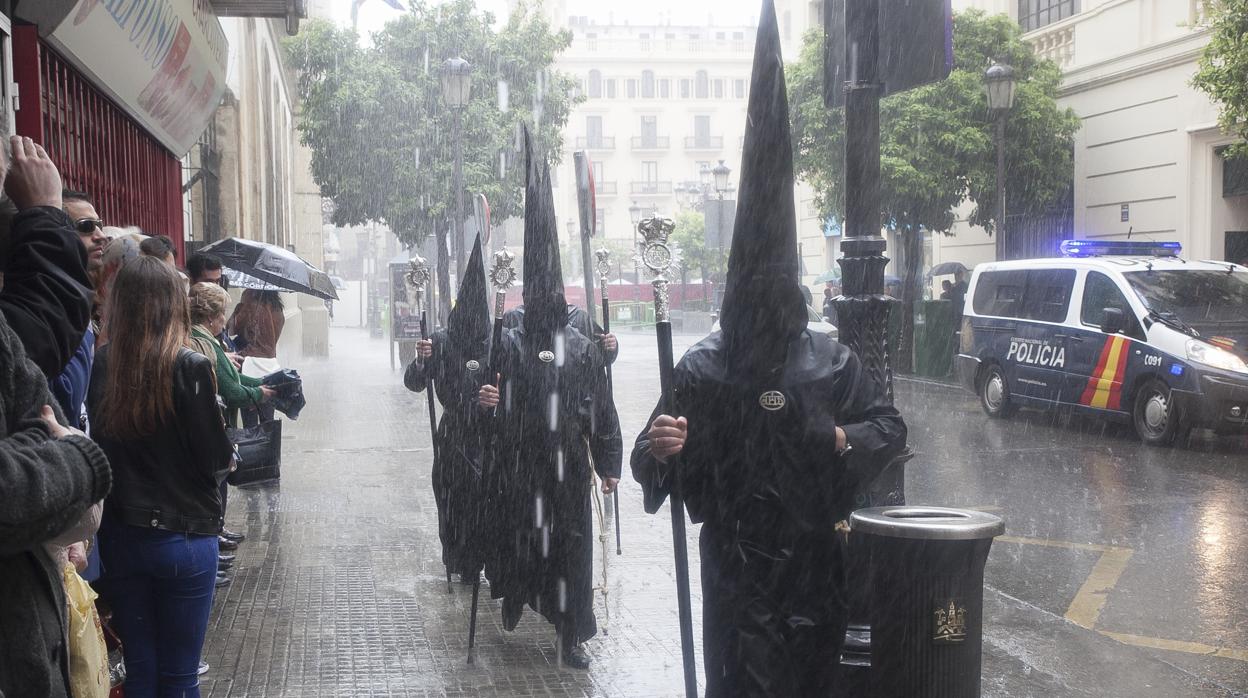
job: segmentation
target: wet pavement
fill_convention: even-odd
[[[204,656],[213,667],[204,678],[205,696],[674,696],[683,693],[669,519],[643,513],[639,487],[626,475],[621,497],[624,555],[616,556],[608,517],[605,593],[595,602],[601,633],[585,645],[594,662],[588,672],[557,668],[552,627],[529,610],[515,633],[502,631],[497,606],[483,589],[474,665],[466,664],[470,588],[457,583],[447,592],[429,483],[431,451],[425,399],[402,388],[400,370],[391,370],[386,344],[358,330],[332,329],[331,358],[300,363],[309,404],[297,422],[286,422],[281,483],[232,492],[228,526],[249,536],[238,552],[233,583],[217,595]],[[984,696],[1234,696],[1248,689],[1248,584],[1243,500],[1248,499],[1248,444],[1233,441],[1199,442],[1181,449],[1146,449],[1129,434],[1092,422],[1025,413],[1009,422],[988,421],[972,396],[946,386],[900,381],[897,395],[918,454],[907,475],[910,502],[984,508],[1005,517],[1008,534],[994,544],[986,573]],[[653,334],[625,335],[614,371],[626,446],[644,424],[658,395]],[[696,634],[698,599],[696,527],[689,528]],[[695,337],[677,337],[678,355]],[[594,562],[601,585],[601,553]]]

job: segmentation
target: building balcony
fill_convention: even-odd
[[[668,150],[670,147],[670,138],[666,137],[654,136],[656,137],[633,137],[631,140],[631,149],[635,151],[645,151]]]
[[[575,141],[575,149],[581,150],[614,151],[616,146],[614,137],[596,137],[592,138],[578,137]]]
[[[1025,40],[1030,43],[1039,57],[1053,61],[1061,70],[1065,71],[1073,64],[1075,57],[1075,25],[1079,19],[1079,14],[1075,16],[1054,24],[1044,27],[1026,35]]]
[[[671,181],[632,181],[630,188],[631,195],[648,196],[664,196],[673,194],[673,186]]]
[[[616,181],[594,181],[594,187],[595,195],[600,196],[614,196],[618,194],[618,185]]]
[[[719,151],[723,149],[723,137],[698,137],[686,137],[684,140],[684,148],[688,151]]]

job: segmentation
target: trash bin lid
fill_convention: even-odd
[[[1004,533],[1004,521],[999,517],[982,511],[928,506],[891,506],[860,509],[852,513],[850,523],[852,531],[885,537],[934,540],[975,540],[995,537]]]

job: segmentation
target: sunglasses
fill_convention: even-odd
[[[75,221],[74,225],[77,232],[84,235],[93,233],[98,229],[102,229],[104,224],[101,219],[83,218]]]

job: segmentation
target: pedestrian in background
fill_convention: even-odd
[[[234,335],[239,354],[245,358],[268,359],[266,374],[279,370],[280,366],[277,362],[277,346],[285,323],[284,306],[278,291],[243,290],[242,296],[229,321],[228,330]],[[268,403],[257,407],[243,409],[242,416],[244,426],[253,426],[263,421],[271,421],[274,417],[274,408]]]
[[[219,487],[229,470],[234,453],[217,406],[215,379],[209,359],[186,348],[190,338],[188,301],[176,271],[156,258],[140,257],[125,264],[113,280],[106,330],[109,342],[99,350],[88,399],[93,435],[112,463],[116,486],[107,500],[98,539],[105,571],[100,591],[113,610],[112,624],[124,646],[127,697],[169,696],[198,697],[197,670],[209,616],[218,565],[218,534],[223,520]]]

